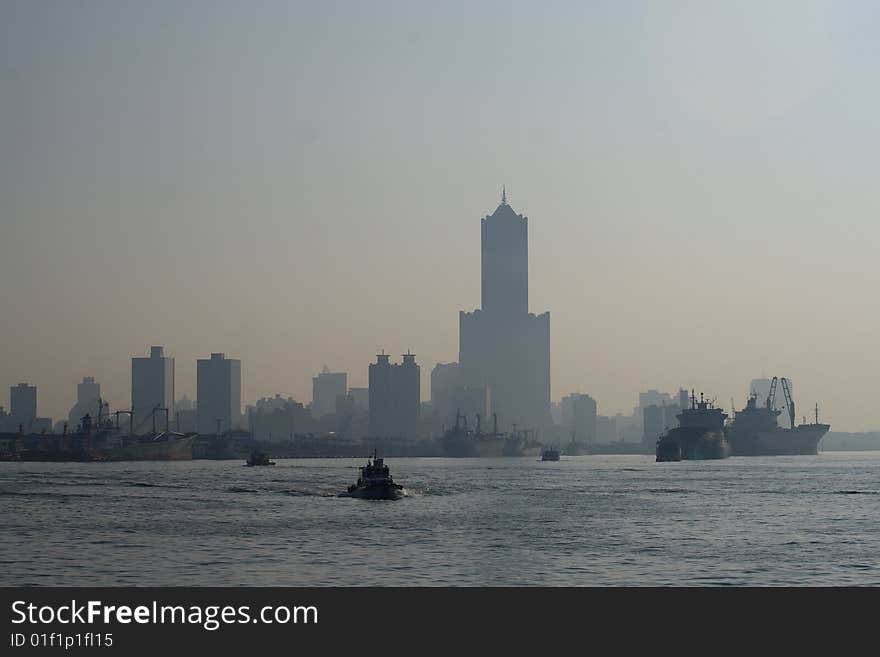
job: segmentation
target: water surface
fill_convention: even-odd
[[[541,463],[534,459],[388,459],[393,475],[411,494],[398,502],[366,501],[335,496],[357,478],[358,459],[279,459],[275,467],[247,468],[237,461],[105,463],[0,463],[0,499],[3,510],[1,585],[736,585],[880,585],[880,453],[865,452],[793,457],[736,457],[721,461],[654,463],[652,457],[635,455],[563,457],[559,463]]]

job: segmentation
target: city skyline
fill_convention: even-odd
[[[10,3],[0,9],[0,75],[7,103],[1,128],[3,212],[0,385],[38,385],[40,416],[65,417],[84,375],[94,377],[115,409],[129,405],[130,358],[157,344],[176,360],[176,395],[196,396],[196,360],[220,351],[242,361],[242,397],[248,402],[277,393],[305,402],[323,364],[348,373],[350,387],[364,387],[373,355],[417,353],[423,369],[458,360],[458,311],[480,307],[479,219],[495,207],[503,184],[516,211],[530,217],[529,305],[551,312],[551,400],[580,391],[596,399],[603,414],[630,413],[639,390],[691,388],[741,406],[753,378],[780,375],[797,381],[798,409],[819,408],[836,431],[865,431],[880,428],[880,413],[850,391],[874,386],[880,310],[867,293],[880,282],[875,262],[880,206],[873,180],[880,95],[869,82],[877,63],[878,10],[870,2],[689,5],[688,12],[665,11],[650,3],[562,3],[552,15],[523,3],[480,4],[463,15],[456,5],[312,6],[265,2],[258,13],[243,5],[221,4],[205,22],[204,5],[99,3],[75,6]]]

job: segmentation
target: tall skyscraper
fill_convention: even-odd
[[[313,379],[313,392],[311,408],[312,415],[316,419],[336,412],[337,397],[347,397],[347,372],[331,372],[325,365],[321,373]]]
[[[514,424],[524,428],[536,429],[550,426],[550,317],[548,312],[538,315],[528,313],[528,219],[512,210],[503,192],[501,203],[492,214],[481,221],[481,274],[482,308],[473,312],[460,312],[460,342],[459,365],[462,385],[472,387],[487,386],[492,412],[497,413],[499,426],[509,428]]]
[[[21,424],[25,432],[31,430],[37,417],[37,391],[36,386],[32,386],[25,383],[20,383],[10,388],[10,415],[14,423]]]
[[[134,415],[134,431],[139,434],[149,430],[152,426],[150,419],[156,407],[168,409],[169,417],[174,417],[174,358],[164,356],[164,348],[160,346],[151,346],[149,357],[132,357],[132,366],[131,402]],[[156,417],[156,426],[164,426],[164,411]]]
[[[236,359],[227,359],[223,353],[212,353],[209,359],[197,359],[197,397],[196,401],[197,421],[197,431],[201,434],[222,434],[240,426],[241,418],[241,362]]]
[[[369,431],[371,436],[415,439],[417,435],[420,410],[420,367],[415,361],[415,354],[403,354],[403,362],[399,364],[391,364],[388,355],[383,354],[377,355],[377,362],[369,366]]]

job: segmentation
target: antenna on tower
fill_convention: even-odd
[[[502,205],[506,205],[507,204],[506,193],[506,185],[503,185],[502,190],[502,197],[501,201]]]

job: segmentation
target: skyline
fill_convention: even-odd
[[[130,358],[160,344],[177,360],[176,395],[195,397],[195,360],[220,351],[242,361],[242,398],[248,402],[277,393],[308,401],[311,379],[324,366],[349,373],[349,387],[363,387],[375,353],[415,353],[423,368],[422,397],[429,398],[429,368],[458,359],[458,311],[480,307],[479,220],[495,207],[505,184],[511,206],[530,218],[529,293],[531,308],[551,311],[551,399],[577,391],[592,395],[603,414],[630,413],[640,390],[694,388],[726,405],[732,395],[740,407],[751,379],[775,374],[796,380],[799,409],[820,403],[820,414],[839,432],[880,428],[880,412],[862,400],[874,386],[880,311],[869,293],[880,281],[875,263],[880,204],[874,189],[880,97],[869,82],[878,59],[879,11],[868,3],[746,3],[723,8],[667,2],[688,12],[661,11],[643,3],[557,4],[552,14],[521,4],[483,3],[463,17],[461,6],[406,3],[367,8],[343,3],[197,6],[98,3],[45,7],[13,2],[0,7],[0,73],[8,101],[0,124],[2,217],[0,385],[37,384],[40,415],[66,416],[83,376],[94,376],[115,408],[129,405]]]

